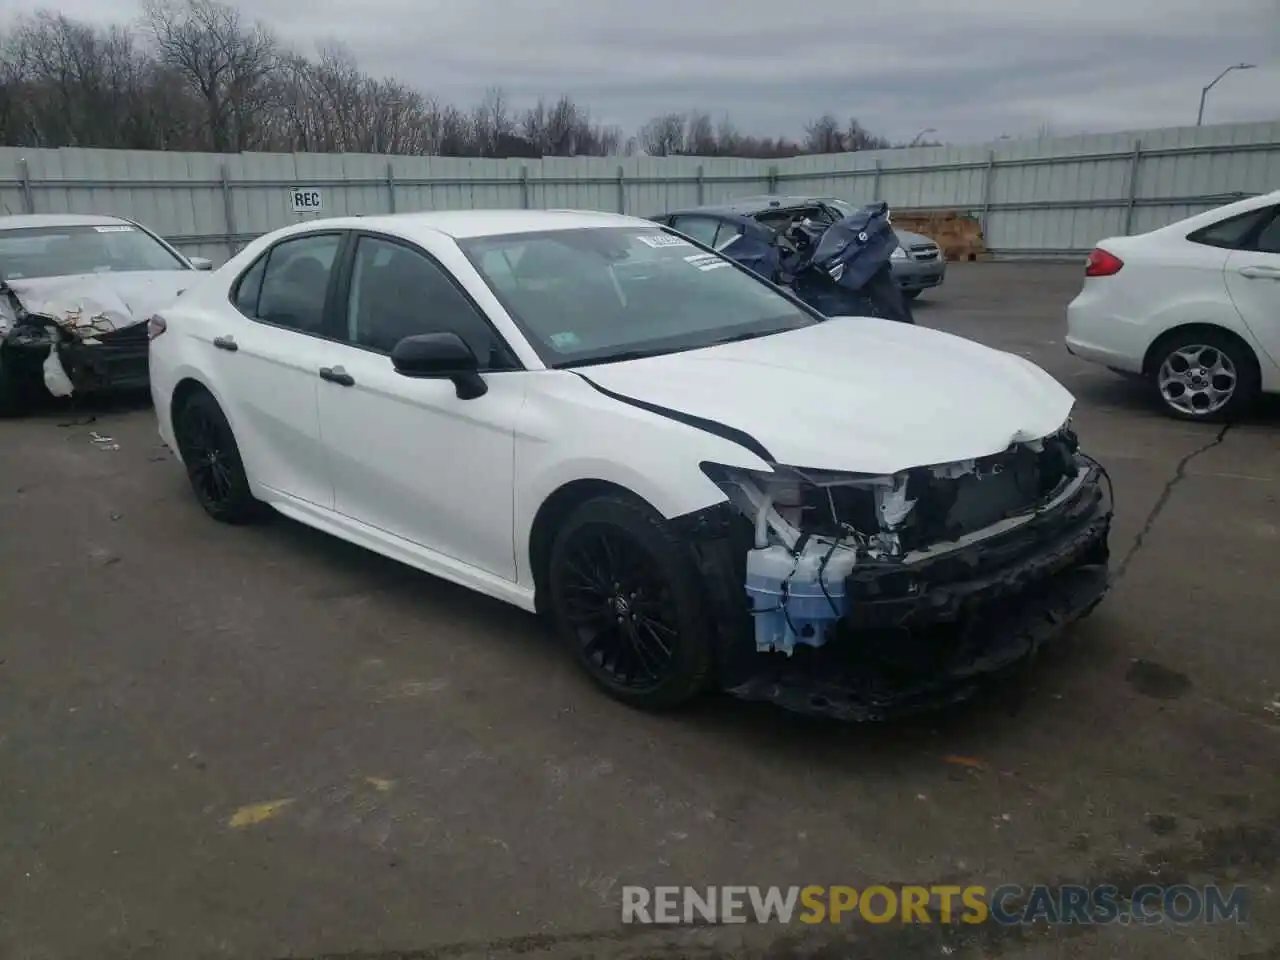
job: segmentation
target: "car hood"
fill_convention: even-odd
[[[921,234],[896,227],[893,228],[901,243],[909,245],[915,245],[936,244],[936,242],[931,238]]]
[[[194,270],[166,270],[107,273],[9,280],[8,285],[28,313],[47,317],[69,334],[81,338],[107,333],[145,321],[152,313],[171,304],[198,277]],[[0,332],[14,321],[12,317],[0,315]]]
[[[578,368],[575,372],[616,396],[714,422],[751,435],[777,462],[793,466],[885,475],[913,467],[948,463],[999,453],[1014,443],[1042,438],[1064,426],[1075,398],[1049,374],[1023,358],[963,338],[917,326],[867,318],[834,318],[812,326],[756,339],[663,356]]]

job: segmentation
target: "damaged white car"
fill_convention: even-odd
[[[202,258],[187,258],[136,221],[116,217],[62,214],[0,216],[0,414],[19,414],[34,394],[42,390],[56,396],[102,389],[147,386],[147,345],[145,320],[156,309],[170,304],[192,281],[192,270],[210,270],[213,263]]]
[[[562,211],[471,211],[334,219],[288,227],[261,238],[151,322],[151,382],[161,436],[180,454],[198,502],[219,521],[247,522],[275,510],[334,535],[552,619],[585,672],[610,694],[634,706],[672,708],[711,686],[799,710],[849,719],[871,719],[963,698],[982,678],[1018,664],[1100,601],[1108,587],[1109,484],[1100,465],[1079,450],[1069,421],[1074,398],[1043,370],[1017,356],[925,328],[869,318],[825,318],[747,270],[649,221],[610,214]]]

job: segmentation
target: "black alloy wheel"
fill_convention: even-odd
[[[234,436],[224,413],[210,394],[200,390],[186,399],[174,416],[175,435],[192,489],[204,510],[214,519],[233,524],[247,523],[263,517],[266,512],[262,503],[252,496]]]
[[[659,710],[676,706],[694,697],[705,685],[711,666],[711,637],[695,569],[684,546],[663,527],[659,517],[642,504],[623,497],[601,497],[582,505],[561,530],[552,549],[549,583],[553,611],[558,628],[588,675],[613,696],[634,706]]]

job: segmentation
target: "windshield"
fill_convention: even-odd
[[[132,225],[124,224],[95,225],[79,225],[22,228],[0,231],[0,276],[12,280],[97,273],[188,269],[186,265],[148,233]]]
[[[577,229],[485,237],[459,241],[460,246],[548,366],[561,367],[685,350],[804,327],[821,320],[727,259],[660,229],[639,227]]]

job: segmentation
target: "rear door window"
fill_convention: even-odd
[[[686,216],[676,216],[671,223],[673,229],[707,246],[714,246],[720,221],[706,216]]]

